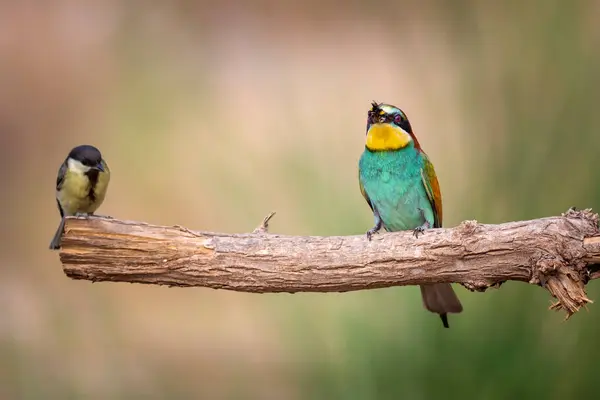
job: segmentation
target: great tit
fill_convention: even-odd
[[[65,222],[65,217],[70,216],[93,215],[104,200],[110,178],[110,171],[100,152],[96,147],[89,145],[81,145],[72,149],[59,169],[56,184],[56,200],[61,217],[61,221],[49,247],[54,250],[60,249]]]

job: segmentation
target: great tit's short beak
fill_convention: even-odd
[[[103,162],[101,162],[97,164],[95,168],[101,171],[101,172],[105,172],[105,169],[102,163]]]

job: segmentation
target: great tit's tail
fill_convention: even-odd
[[[65,225],[65,218],[63,217],[62,216],[61,221],[55,234],[50,244],[49,248],[52,250],[56,250],[60,249],[61,245],[61,241]]]
[[[445,328],[449,328],[447,313],[461,313],[463,308],[450,283],[444,283],[440,284],[421,285],[420,287],[424,306],[428,311],[439,314]]]

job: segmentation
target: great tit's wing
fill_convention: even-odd
[[[424,161],[423,168],[421,169],[421,173],[423,184],[427,193],[428,198],[432,207],[434,215],[434,228],[438,228],[442,226],[442,218],[443,214],[442,209],[442,200],[440,187],[434,167],[425,153],[421,151]]]
[[[56,183],[56,192],[58,193],[62,188],[65,178],[68,167],[67,163],[69,162],[66,159],[61,165],[58,171],[58,173]],[[56,200],[57,204],[61,217],[62,219],[64,216],[64,212],[59,201],[57,196]]]
[[[62,187],[62,185],[64,181],[68,166],[67,165],[67,160],[61,164],[61,165],[58,171],[58,173],[56,183],[56,191],[60,191]]]

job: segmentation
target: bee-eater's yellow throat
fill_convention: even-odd
[[[389,123],[377,123],[372,125],[371,125],[367,133],[366,146],[369,150],[374,151],[397,150],[401,149],[409,145],[412,140],[411,136],[401,128]]]

